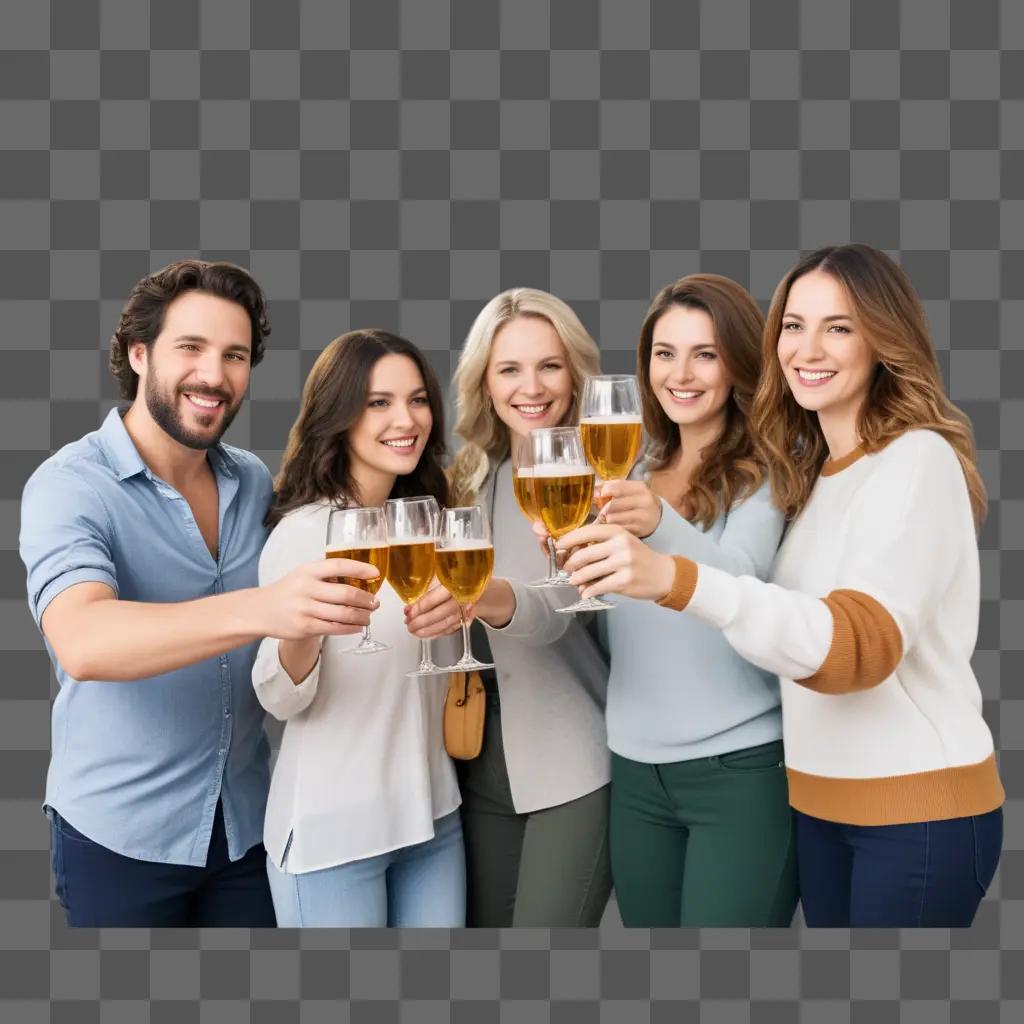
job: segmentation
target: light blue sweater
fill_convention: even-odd
[[[613,752],[629,759],[656,764],[687,760],[738,750],[780,739],[782,734],[778,679],[741,658],[718,630],[650,602],[614,596],[615,610],[601,614],[611,656],[606,715],[609,746]],[[768,483],[716,521],[708,532],[684,519],[664,500],[661,523],[646,541],[657,552],[682,555],[735,574],[767,579],[783,530],[783,515],[771,505]]]

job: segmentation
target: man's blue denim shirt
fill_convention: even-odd
[[[52,748],[45,802],[87,837],[115,852],[145,861],[204,866],[217,804],[221,800],[231,860],[236,860],[261,840],[269,775],[269,746],[263,727],[264,714],[254,695],[250,674],[258,645],[253,643],[171,672],[130,682],[75,680],[66,673],[47,642],[59,686],[52,717]],[[28,572],[28,599],[37,625],[51,600],[70,586],[89,580],[108,584],[121,600],[160,603],[186,601],[257,585],[257,563],[266,535],[262,522],[273,490],[269,471],[255,455],[220,443],[208,452],[219,491],[219,552],[216,560],[210,555],[185,498],[147,468],[114,408],[99,429],[53,454],[30,478],[23,494],[20,551]]]

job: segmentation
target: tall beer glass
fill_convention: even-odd
[[[438,578],[459,605],[462,624],[463,654],[459,661],[443,671],[471,671],[494,667],[493,663],[479,662],[471,653],[469,626],[464,608],[480,598],[493,572],[494,554],[488,521],[479,506],[443,509],[435,549],[435,565]]]
[[[326,558],[343,558],[370,563],[379,570],[379,577],[369,580],[352,577],[336,577],[337,582],[346,583],[376,595],[384,581],[387,573],[389,558],[388,541],[384,511],[381,507],[355,507],[332,510],[329,517]],[[388,650],[389,646],[372,639],[370,625],[363,628],[362,640],[356,648],[346,649],[343,653],[361,655]]]
[[[526,437],[513,441],[513,487],[516,501],[525,517],[532,522],[541,522],[540,512],[537,508],[533,458],[532,437]],[[541,588],[565,585],[565,580],[559,579],[554,540],[549,536],[547,544],[548,562],[548,572],[545,579],[527,584],[530,588]]]
[[[435,543],[439,525],[440,511],[436,500],[431,496],[389,499],[384,505],[389,543],[389,554],[387,576],[389,582],[404,604],[411,604],[423,597],[429,588],[435,574]],[[418,669],[405,673],[407,677],[428,676],[444,672],[432,661],[430,639],[420,638],[421,655]]]
[[[588,378],[585,382],[582,396],[580,431],[586,457],[602,480],[626,479],[639,454],[642,441],[642,407],[637,377],[630,375],[603,375]],[[598,505],[601,509],[606,502],[598,498]]]
[[[594,471],[585,458],[579,427],[558,427],[532,430],[534,465],[534,482],[538,512],[549,535],[556,539],[583,525],[589,515],[593,501]],[[596,599],[586,599],[556,610],[566,613],[606,609],[614,606]],[[559,582],[569,584],[569,574],[559,569]]]

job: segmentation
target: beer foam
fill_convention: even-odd
[[[539,465],[534,468],[534,477],[557,477],[592,476],[594,471],[587,463],[568,463],[562,464],[556,463]]]
[[[493,548],[493,542],[485,540],[464,540],[460,538],[455,538],[447,541],[443,540],[438,540],[436,544],[437,550],[442,551],[485,550]]]
[[[624,414],[614,414],[590,416],[581,419],[580,425],[625,425],[629,424],[642,425],[642,417],[639,415],[622,413]]]

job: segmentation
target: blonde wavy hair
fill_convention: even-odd
[[[793,397],[776,353],[785,309],[792,283],[812,270],[828,273],[844,288],[850,302],[855,323],[874,351],[877,363],[867,397],[859,413],[857,430],[864,451],[875,452],[910,429],[929,429],[941,435],[954,449],[963,471],[976,524],[984,519],[987,501],[985,488],[977,468],[974,438],[970,420],[945,394],[935,352],[929,337],[923,309],[905,272],[886,254],[862,243],[820,249],[803,258],[778,284],[767,315],[763,339],[763,371],[750,414],[754,435],[768,464],[774,501],[790,520],[803,509],[829,452],[815,413],[802,408]]]
[[[502,327],[521,317],[539,317],[550,323],[562,342],[573,383],[573,400],[563,422],[575,423],[578,415],[578,399],[585,378],[600,373],[599,349],[574,312],[564,301],[545,291],[529,288],[514,288],[498,294],[483,307],[470,329],[461,352],[453,380],[456,418],[453,433],[464,442],[448,471],[453,500],[459,503],[470,501],[478,492],[492,464],[502,462],[510,453],[509,429],[496,415],[486,387],[486,374],[494,338]]]

